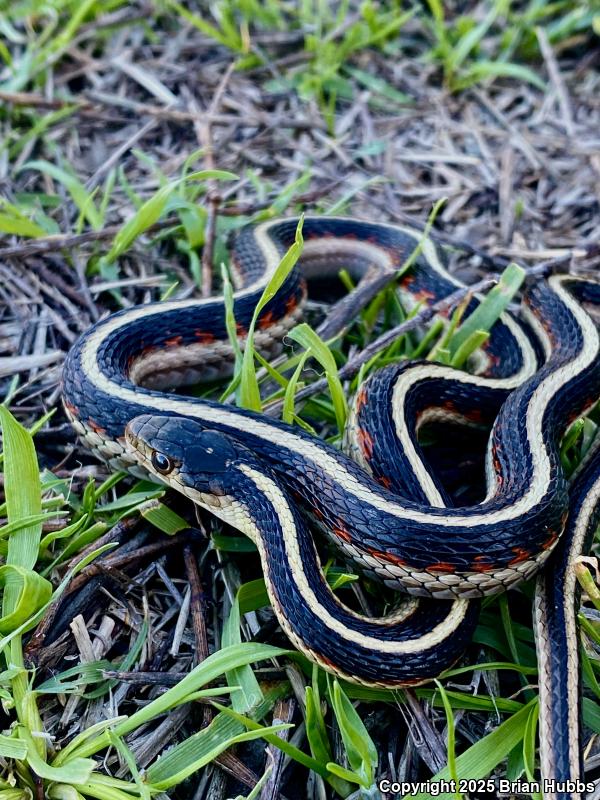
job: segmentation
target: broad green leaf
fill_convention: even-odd
[[[48,788],[47,795],[50,800],[85,800],[82,794],[74,787],[67,784],[56,783]],[[2,800],[1,795],[0,800]]]
[[[326,763],[332,761],[331,747],[327,736],[325,724],[322,712],[320,706],[320,699],[318,693],[318,687],[313,680],[313,686],[307,686],[305,690],[306,722],[306,729],[307,737],[312,755],[320,761]]]
[[[23,215],[16,216],[12,216],[8,214],[0,213],[0,233],[11,234],[24,237],[37,238],[46,236],[46,231]]]

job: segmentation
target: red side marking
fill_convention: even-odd
[[[387,489],[390,490],[392,486],[392,482],[390,478],[386,476],[380,476],[377,481]]]
[[[318,661],[327,667],[336,674],[340,672],[340,668],[332,661],[328,658],[323,655],[320,651],[318,652],[313,650],[316,656]]]
[[[551,548],[555,543],[558,538],[558,534],[556,532],[552,532],[548,539],[542,544],[542,548],[543,550],[547,550]]]
[[[87,423],[88,427],[97,434],[106,434],[106,429],[101,426],[95,421],[91,418],[88,418]]]
[[[455,573],[456,569],[454,565],[447,562],[438,562],[430,565],[426,568],[428,572]]]
[[[362,428],[358,428],[357,433],[357,437],[359,445],[363,453],[368,460],[372,457],[374,445],[373,440],[369,432]]]
[[[512,549],[515,554],[515,558],[508,562],[508,566],[512,566],[519,563],[523,562],[530,558],[531,552],[523,548],[517,547],[513,547]]]
[[[236,323],[236,331],[238,336],[241,337],[246,337],[248,333],[247,329],[240,323]]]
[[[406,566],[407,562],[403,559],[399,557],[394,554],[386,552],[378,551],[367,546],[366,548],[369,554],[375,558],[381,561],[386,561],[402,567]]]
[[[486,572],[493,571],[494,565],[489,562],[489,557],[484,555],[476,556],[471,566],[471,569],[476,572],[484,573]]]
[[[291,314],[296,308],[298,304],[297,298],[293,295],[286,300],[285,305],[286,313]]]
[[[411,679],[405,678],[407,679],[403,679],[395,685],[402,687],[418,686],[424,684],[422,683],[426,682],[421,679]]]
[[[268,328],[277,322],[277,320],[273,312],[269,311],[260,317],[258,322],[258,326],[260,329],[264,329]]]
[[[175,347],[181,345],[183,341],[183,337],[181,335],[177,335],[165,340],[164,344],[168,347]]]
[[[435,299],[435,293],[425,289],[422,289],[412,294],[415,300],[425,302],[425,304]]]
[[[348,542],[352,542],[352,537],[343,525],[334,525],[332,530],[334,535],[342,540]]]
[[[200,329],[194,331],[194,335],[198,342],[202,344],[209,344],[215,341],[215,335],[208,331],[198,330]]]
[[[73,404],[66,400],[64,400],[63,403],[65,408],[70,415],[74,417],[78,417],[79,413],[79,409]]]
[[[367,401],[368,391],[367,393],[366,385],[363,384],[359,390],[356,396],[355,405],[355,410],[358,415],[362,409]]]

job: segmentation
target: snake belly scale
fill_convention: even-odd
[[[112,466],[163,480],[254,538],[262,558],[271,600],[282,626],[294,644],[327,669],[359,683],[393,687],[430,680],[456,660],[471,637],[477,618],[477,598],[509,589],[541,569],[563,537],[581,547],[596,519],[589,503],[581,502],[580,527],[569,512],[569,487],[560,465],[559,441],[571,422],[592,407],[600,394],[600,345],[597,328],[582,304],[600,302],[600,284],[557,275],[527,288],[522,322],[507,314],[495,325],[470,374],[427,361],[389,366],[375,373],[359,388],[347,436],[351,458],[299,429],[248,411],[164,390],[231,371],[222,299],[172,301],[127,309],[98,322],[70,351],[64,368],[64,406],[83,442]],[[339,218],[305,219],[303,259],[260,315],[255,346],[268,356],[277,352],[282,334],[298,321],[306,292],[303,274],[322,274],[346,266],[357,279],[373,267],[396,271],[421,239],[419,231]],[[476,506],[454,507],[418,445],[418,429],[426,420],[445,417],[492,424],[487,457],[487,496]],[[363,571],[410,596],[394,614],[374,621],[345,608],[324,582],[306,519],[314,520]],[[243,339],[257,301],[284,252],[293,241],[297,221],[285,219],[246,228],[238,235],[232,257],[238,281],[233,312]],[[461,285],[445,269],[442,253],[427,239],[410,274],[402,278],[402,287],[416,302],[435,303]],[[555,637],[538,601],[538,619],[548,643],[538,635],[539,658],[544,659]],[[572,618],[575,591],[566,570],[562,588]],[[559,742],[547,758],[546,771],[557,764]],[[585,475],[598,475],[598,459],[591,457]],[[157,453],[167,460],[156,464]]]

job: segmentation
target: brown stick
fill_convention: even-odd
[[[206,608],[205,597],[195,556],[190,545],[186,545],[184,549],[184,560],[188,579],[191,591],[191,608],[192,620],[196,643],[197,662],[200,663],[208,657],[209,653],[206,623]]]
[[[212,293],[213,256],[217,217],[221,200],[216,181],[209,179],[207,193],[208,207],[204,242],[201,265],[202,282],[201,291],[203,297],[209,297]],[[193,124],[199,142],[205,151],[204,156],[206,168],[210,170],[215,170],[215,163],[211,121],[211,117],[218,109],[225,89],[235,66],[235,62],[231,62],[215,92],[207,112],[202,122],[196,101],[192,97],[188,104],[189,110],[198,114]]]

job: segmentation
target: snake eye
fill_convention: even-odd
[[[158,451],[153,451],[151,458],[151,463],[158,473],[165,475],[171,472],[174,468],[174,464],[170,458]]]

